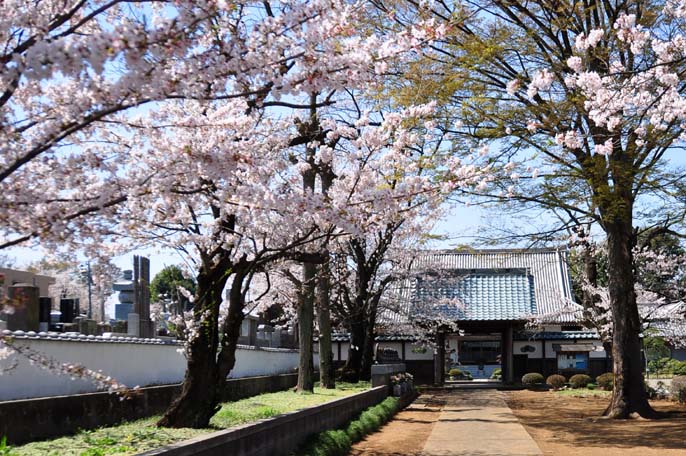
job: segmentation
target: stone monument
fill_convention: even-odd
[[[133,272],[134,294],[134,313],[138,314],[139,322],[139,337],[149,338],[155,336],[155,325],[150,316],[150,262],[148,258],[140,256],[134,256],[134,268]]]
[[[119,292],[118,297],[119,303],[115,304],[115,320],[122,321],[127,321],[129,313],[133,313],[134,309],[134,295],[133,270],[124,270],[122,279],[116,281],[113,285],[113,290]]]
[[[40,291],[38,287],[28,283],[18,283],[8,287],[8,294],[9,306],[12,307],[12,312],[7,315],[7,325],[8,329],[13,330],[34,331],[38,332],[40,328],[39,323],[39,299]]]

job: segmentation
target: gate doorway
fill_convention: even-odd
[[[490,379],[496,369],[501,369],[502,345],[500,334],[496,336],[489,335],[479,336],[460,336],[454,335],[448,336],[448,347],[447,351],[448,359],[446,374],[449,374],[450,369],[458,369],[465,374],[467,373],[475,380]]]

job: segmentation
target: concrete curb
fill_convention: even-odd
[[[235,456],[266,456],[287,455],[305,441],[309,436],[327,430],[337,428],[347,423],[353,418],[367,408],[384,400],[388,395],[388,387],[380,386],[364,392],[332,401],[327,403],[245,425],[213,433],[143,453],[138,456],[186,456],[195,455],[208,456],[212,455]]]

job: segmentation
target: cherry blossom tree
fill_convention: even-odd
[[[487,0],[457,4],[433,4],[430,15],[452,25],[450,36],[434,46],[433,58],[417,60],[409,80],[426,79],[419,93],[445,101],[445,113],[454,120],[446,128],[472,141],[471,149],[479,148],[485,163],[498,163],[498,178],[477,188],[473,193],[486,200],[540,207],[562,216],[570,225],[594,223],[607,235],[608,257],[608,295],[614,325],[612,351],[615,376],[614,395],[605,415],[621,419],[635,414],[653,416],[643,385],[640,337],[641,326],[636,298],[633,253],[636,242],[634,220],[683,215],[683,206],[672,197],[681,191],[680,171],[670,165],[669,156],[682,148],[685,114],[683,75],[684,67],[684,3],[679,1],[649,2],[564,2],[558,3]],[[414,84],[399,85],[398,92],[408,97]],[[401,23],[407,16],[398,13],[395,20]]]
[[[646,330],[655,327],[663,328],[668,333],[676,334],[680,332],[672,329],[686,324],[682,303],[684,296],[683,286],[686,257],[683,250],[678,245],[678,240],[673,239],[662,244],[653,242],[659,230],[651,229],[638,236],[639,244],[633,250],[634,263],[633,268],[636,277],[635,290],[642,330]],[[578,304],[571,302],[561,310],[560,314],[572,315],[583,322],[587,327],[596,329],[607,351],[611,351],[614,328],[608,288],[607,255],[607,244],[594,242],[583,229],[578,229],[572,239],[573,257],[571,268],[580,299]],[[544,315],[535,319],[540,322],[558,316]]]
[[[24,10],[8,16],[12,52],[6,58],[7,85],[3,126],[8,148],[0,175],[3,203],[4,247],[39,236],[44,245],[73,244],[100,255],[146,243],[174,248],[190,256],[197,266],[197,287],[187,349],[188,367],[181,395],[160,421],[160,425],[205,427],[216,410],[223,382],[235,363],[235,348],[248,290],[253,279],[270,263],[287,259],[315,263],[321,255],[304,247],[325,235],[320,228],[334,225],[349,202],[344,198],[327,204],[297,183],[309,171],[307,161],[292,160],[289,153],[318,139],[299,130],[293,111],[311,108],[309,101],[315,93],[332,94],[345,88],[365,88],[385,70],[387,60],[417,47],[442,30],[424,22],[392,35],[356,34],[355,24],[365,15],[367,4],[332,1],[288,2],[276,6],[262,2],[207,2],[144,5],[132,11],[127,3],[74,3],[72,13],[64,16],[58,6],[28,11],[30,19],[22,23]],[[228,283],[228,313],[224,321],[219,318],[223,290]],[[34,29],[34,16],[43,21]],[[365,197],[376,197],[371,188]],[[321,106],[330,102],[325,94]]]

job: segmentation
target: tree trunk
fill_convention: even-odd
[[[298,308],[299,336],[299,363],[298,380],[296,389],[299,393],[305,391],[313,393],[314,383],[313,352],[313,336],[315,280],[316,272],[316,265],[311,263],[303,263],[302,295],[300,304]]]
[[[343,369],[343,380],[351,382],[358,382],[360,379],[360,371],[361,369],[363,348],[365,343],[365,326],[361,316],[357,316],[349,323],[350,337],[350,343],[346,363]]]
[[[335,375],[333,363],[332,342],[330,308],[330,280],[329,265],[328,260],[320,266],[320,272],[318,281],[317,304],[317,313],[319,330],[320,384],[322,388],[330,389],[335,388]]]
[[[631,219],[617,217],[614,223],[606,225],[608,248],[608,271],[609,279],[608,288],[613,319],[613,342],[612,346],[614,381],[614,388],[611,402],[604,414],[610,418],[627,418],[635,414],[645,417],[652,417],[656,414],[649,404],[643,378],[643,367],[640,338],[641,326],[634,287],[633,257],[632,253],[633,237]]]
[[[218,322],[219,308],[222,301],[222,291],[228,278],[227,271],[229,267],[226,262],[220,261],[209,271],[201,267],[196,292],[197,303],[195,313],[195,321],[202,321],[197,337],[190,341],[187,352],[188,362],[181,393],[172,403],[163,416],[157,423],[158,426],[179,428],[183,427],[198,428],[208,428],[210,419],[218,410],[223,382],[219,377],[217,361],[218,337]]]
[[[365,333],[365,338],[362,352],[362,356],[360,372],[360,379],[365,380],[371,380],[371,367],[374,362],[375,349],[374,351],[375,341],[376,303],[373,303],[374,307],[371,311],[366,320],[364,329]]]
[[[227,316],[222,329],[221,350],[218,356],[218,377],[225,380],[235,365],[236,359],[235,355],[241,330],[241,326],[245,316],[244,312],[245,304],[243,289],[244,282],[247,272],[247,268],[243,268],[242,270],[236,269],[229,292],[229,307]]]
[[[219,409],[220,395],[218,388],[218,382],[217,367],[214,354],[207,343],[207,337],[200,336],[193,341],[189,351],[187,368],[180,396],[177,397],[163,416],[157,423],[157,426],[180,428],[184,427],[197,428],[207,428],[210,420]]]

